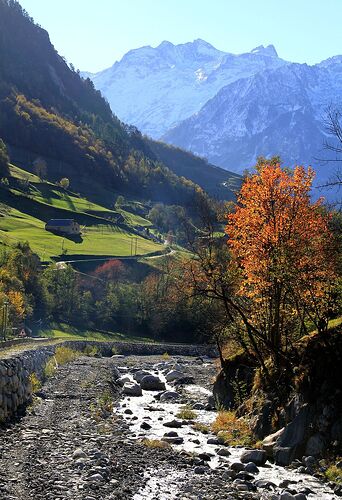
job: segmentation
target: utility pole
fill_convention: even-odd
[[[7,327],[8,323],[8,303],[7,299],[4,303],[3,308],[3,312],[2,333],[3,340],[6,340]]]

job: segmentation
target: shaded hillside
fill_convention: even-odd
[[[154,158],[135,129],[124,126],[112,113],[108,104],[94,88],[90,80],[83,80],[58,54],[50,42],[47,32],[36,24],[15,0],[0,0],[0,135],[15,153],[18,149],[27,155],[21,166],[32,169],[32,160],[41,156],[47,161],[47,177],[55,181],[66,175],[72,182],[74,189],[82,189],[96,180],[98,196],[102,187],[109,190],[143,198],[188,204],[200,190],[194,183],[178,177]]]
[[[234,198],[234,191],[240,187],[241,181],[241,177],[237,174],[223,169],[211,164],[206,160],[194,155],[189,152],[162,142],[154,141],[148,138],[144,139],[157,159],[165,164],[169,168],[178,175],[189,179],[198,184],[211,196],[219,199],[230,200]]]

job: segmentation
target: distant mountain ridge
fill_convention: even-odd
[[[159,138],[171,128],[197,111],[224,86],[240,78],[252,75],[266,68],[275,68],[287,63],[278,57],[275,48],[271,45],[267,47],[261,46],[246,54],[236,55],[218,50],[205,41],[198,39],[193,42],[177,45],[165,41],[155,48],[148,46],[129,51],[119,62],[115,62],[112,67],[95,74],[82,72],[82,76],[91,78],[96,88],[100,90],[107,99],[113,111],[124,121],[138,127],[141,131],[154,138]]]
[[[91,76],[95,86],[105,95],[114,112],[122,119],[137,126],[144,133],[207,158],[209,162],[238,173],[254,165],[258,155],[280,155],[286,164],[312,164],[318,172],[318,183],[327,180],[331,174],[331,170],[316,161],[316,157],[327,157],[327,151],[321,152],[326,135],[324,124],[324,112],[329,105],[340,107],[342,91],[342,56],[337,55],[312,66],[285,61],[279,57],[274,46],[259,46],[247,53],[237,55],[219,51],[202,39],[179,45],[163,42],[157,48],[147,47],[130,51],[110,68]]]

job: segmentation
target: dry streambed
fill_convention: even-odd
[[[0,499],[13,500],[101,500],[165,500],[180,499],[225,500],[257,498],[270,499],[335,499],[331,490],[311,476],[291,469],[277,467],[266,462],[264,466],[256,466],[250,456],[249,463],[242,464],[240,458],[246,450],[224,446],[211,434],[206,435],[193,428],[194,424],[210,425],[216,415],[211,399],[211,385],[216,369],[210,359],[176,358],[164,359],[160,356],[115,356],[111,358],[83,357],[58,369],[55,375],[48,379],[40,391],[34,403],[25,416],[0,430]]]
[[[183,475],[171,470],[161,470],[157,468],[148,472],[149,480],[134,497],[135,499],[170,498],[215,498],[215,486],[223,491],[242,494],[241,498],[255,498],[291,500],[319,499],[326,500],[337,498],[327,484],[322,483],[312,475],[303,473],[306,465],[299,462],[296,468],[285,468],[266,461],[263,452],[253,451],[240,447],[229,447],[211,433],[205,435],[199,430],[200,424],[209,428],[216,416],[210,389],[210,383],[215,371],[212,360],[208,359],[176,358],[155,363],[146,361],[138,366],[131,362],[117,364],[121,375],[119,382],[122,387],[123,396],[116,410],[129,425],[129,439],[145,442],[147,446],[163,446],[163,442],[170,444],[175,451],[188,458],[192,466],[191,473]],[[153,496],[158,486],[164,490],[159,495]]]

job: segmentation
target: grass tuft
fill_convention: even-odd
[[[220,435],[224,439],[225,443],[231,446],[243,445],[244,446],[250,446],[254,444],[254,440],[250,429],[246,420],[242,418],[237,418],[234,412],[230,411],[220,411],[217,416],[211,427],[213,432]]]
[[[203,434],[209,434],[210,432],[210,427],[207,425],[203,423],[198,422],[194,424],[193,424],[192,428],[202,433]]]
[[[176,414],[176,418],[177,417],[184,420],[195,420],[197,417],[197,413],[188,406],[183,406],[185,407],[180,408],[180,411]]]
[[[41,389],[42,385],[40,380],[35,372],[32,372],[29,376],[29,381],[31,385],[32,392],[33,394],[37,392]]]
[[[330,481],[334,482],[338,484],[342,484],[342,469],[339,468],[335,465],[330,465],[327,469],[324,474],[328,481]]]
[[[63,365],[69,362],[75,361],[79,357],[83,354],[78,351],[74,350],[67,347],[60,346],[56,348],[55,353],[47,362],[44,369],[44,374],[46,378],[50,377],[54,375],[59,365]]]
[[[154,449],[158,448],[161,449],[170,449],[171,447],[170,443],[166,442],[156,439],[148,439],[146,438],[141,441],[141,442],[143,445],[149,448]]]

